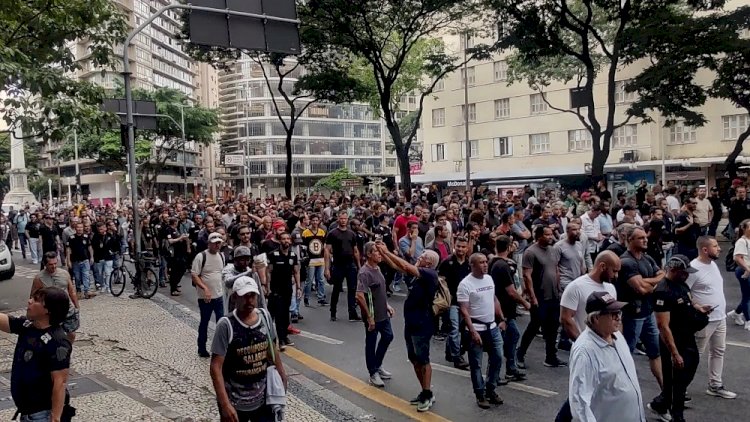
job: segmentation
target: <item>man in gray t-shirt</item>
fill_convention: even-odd
[[[364,247],[366,262],[359,270],[356,294],[356,300],[359,305],[366,331],[366,338],[365,351],[366,363],[371,383],[378,387],[385,387],[383,379],[391,379],[391,374],[381,367],[389,345],[393,339],[393,334],[390,319],[394,312],[387,302],[386,284],[385,279],[378,265],[383,260],[375,242],[368,242]]]
[[[586,269],[584,258],[585,249],[579,238],[580,228],[578,224],[572,222],[568,224],[565,237],[555,244],[554,248],[556,249],[559,256],[558,268],[559,272],[561,289],[565,289],[567,285],[585,273]]]

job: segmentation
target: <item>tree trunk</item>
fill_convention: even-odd
[[[731,180],[737,178],[737,171],[738,167],[735,161],[742,151],[744,142],[750,135],[750,126],[737,139],[733,150],[728,156],[725,162]]]
[[[398,148],[397,146],[396,151],[397,159],[400,172],[400,177],[401,187],[403,191],[406,198],[411,198],[411,188],[412,190],[411,181],[409,155],[408,150],[404,148]]]
[[[294,125],[290,123],[290,126],[286,134],[285,146],[286,154],[285,186],[285,192],[287,199],[292,200],[292,160],[292,138],[294,130]]]
[[[608,158],[609,151],[600,150],[598,153],[596,152],[593,154],[591,166],[591,177],[595,183],[602,179],[604,176],[604,168]]]

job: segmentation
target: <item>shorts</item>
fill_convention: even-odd
[[[409,333],[406,329],[405,334],[408,360],[414,364],[426,365],[430,363],[430,344],[432,335],[418,335]]]
[[[647,357],[652,360],[660,357],[659,340],[659,332],[656,324],[654,312],[644,318],[635,318],[623,316],[622,321],[622,332],[632,354],[636,346],[638,338],[645,348]]]
[[[76,332],[80,326],[80,322],[79,311],[75,308],[71,308],[66,318],[62,323],[61,326],[64,332],[68,334]]]

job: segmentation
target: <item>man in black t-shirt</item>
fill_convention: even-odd
[[[701,233],[700,223],[694,215],[698,202],[696,198],[687,198],[684,202],[685,211],[681,212],[677,217],[675,227],[675,239],[677,243],[677,253],[685,255],[691,260],[697,258],[698,254],[697,246],[696,242]]]
[[[490,267],[490,273],[495,286],[495,294],[501,306],[503,314],[506,319],[506,330],[502,331],[504,353],[506,361],[506,379],[514,381],[526,380],[526,375],[516,365],[516,349],[521,336],[516,321],[518,304],[529,310],[532,305],[517,293],[514,281],[514,276],[517,270],[517,263],[509,258],[514,241],[508,235],[500,235],[496,240],[496,249],[497,255]]]
[[[75,224],[75,234],[69,237],[66,243],[66,260],[68,267],[72,269],[77,291],[80,293],[82,290],[84,295],[87,299],[96,295],[96,292],[90,292],[91,267],[93,263],[93,250],[91,244],[90,237],[84,233],[83,223],[79,222]]]
[[[41,245],[41,256],[48,252],[53,252],[58,253],[58,246],[60,239],[58,231],[54,224],[54,220],[52,215],[45,215],[44,219],[44,223],[39,230],[39,242]]]
[[[334,287],[332,292],[330,309],[331,321],[336,321],[337,307],[339,296],[343,289],[343,282],[346,278],[347,286],[347,300],[349,321],[360,321],[361,319],[357,314],[355,297],[357,276],[360,266],[360,254],[356,245],[357,241],[355,233],[348,228],[348,212],[340,211],[337,218],[337,227],[330,231],[326,237],[325,256],[325,265],[324,276]]]
[[[169,272],[170,295],[175,296],[179,296],[181,292],[179,284],[187,269],[187,261],[189,246],[189,238],[187,234],[180,234],[177,229],[178,220],[170,217],[168,226],[164,229],[165,237],[168,247],[163,251],[166,255]],[[138,291],[137,291],[133,298],[140,296]]]
[[[290,324],[290,308],[293,291],[293,282],[296,289],[298,301],[302,296],[300,281],[300,263],[298,257],[291,249],[291,237],[289,233],[281,233],[279,237],[279,249],[273,251],[268,254],[267,276],[270,292],[268,299],[268,308],[276,324],[276,330],[279,336],[279,344],[282,351],[288,346],[294,345],[288,337],[288,328]]]
[[[18,335],[11,373],[11,394],[22,420],[41,420],[68,421],[74,414],[74,409],[66,404],[69,400],[66,389],[72,346],[61,326],[68,313],[70,300],[65,292],[55,287],[46,287],[36,291],[29,302],[26,317],[11,317],[6,314],[0,314],[0,331]]]
[[[446,360],[452,362],[457,369],[468,370],[469,365],[462,356],[461,349],[460,322],[460,312],[457,300],[457,289],[459,284],[465,277],[471,273],[468,257],[468,240],[464,237],[458,237],[455,242],[454,253],[438,265],[438,275],[444,277],[448,288],[451,294],[451,307],[447,314],[450,324],[450,330],[447,334],[446,339],[445,354]]]
[[[33,265],[39,264],[39,243],[40,231],[42,224],[37,217],[37,215],[33,213],[29,215],[30,220],[26,227],[26,236],[29,240],[29,244],[30,248],[32,263]]]

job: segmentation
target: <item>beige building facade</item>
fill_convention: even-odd
[[[545,103],[542,93],[532,90],[525,82],[508,84],[506,56],[498,56],[492,61],[468,63],[468,104],[471,178],[474,185],[485,183],[494,187],[521,185],[529,183],[571,185],[584,183],[592,158],[591,136],[576,115],[555,109],[569,110],[571,106],[571,89],[576,86],[556,83],[546,88],[544,95],[549,103]],[[615,132],[605,170],[612,187],[626,189],[624,181],[636,182],[643,179],[653,182],[662,178],[662,167],[667,179],[689,185],[714,184],[726,178],[723,162],[734,146],[734,140],[749,126],[747,112],[725,101],[709,100],[701,110],[709,121],[704,127],[690,127],[680,123],[670,128],[664,128],[664,120],[656,111],[652,114],[654,122],[645,124],[638,119],[632,119]],[[442,187],[463,189],[465,177],[464,83],[462,70],[447,76],[433,95],[426,99],[421,124],[424,147],[422,172],[411,177],[414,183],[435,183]],[[646,64],[638,63],[618,72],[616,95],[616,125],[626,121],[626,110],[637,94],[624,92],[624,83],[638,74]],[[601,122],[605,122],[606,86],[605,80],[597,80],[594,95],[597,114]],[[457,51],[461,42],[458,35],[445,37],[446,44]],[[700,83],[708,84],[712,80],[710,72],[702,71],[698,76]],[[737,162],[750,164],[750,150],[740,156]]]

